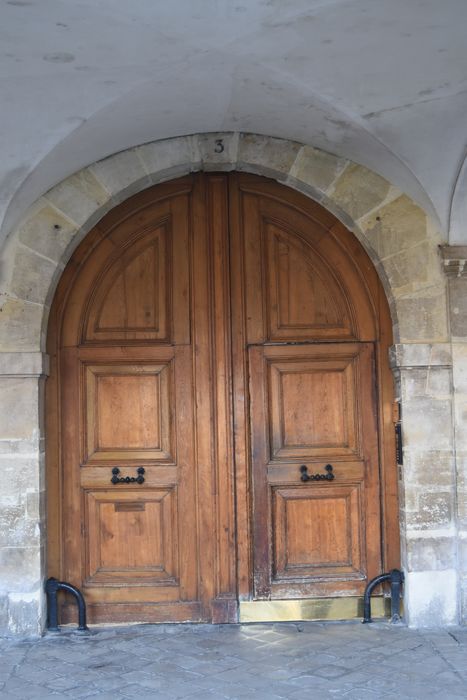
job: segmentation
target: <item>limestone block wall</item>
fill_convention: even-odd
[[[45,602],[42,589],[45,554],[44,510],[45,490],[44,474],[45,456],[41,412],[44,378],[47,371],[46,358],[39,352],[1,352],[0,357],[0,412],[1,416],[0,459],[0,470],[2,485],[0,492],[0,631],[23,634],[38,634],[43,626]]]
[[[401,401],[403,435],[403,465],[401,469],[401,528],[405,535],[402,539],[402,563],[407,580],[405,605],[409,622],[415,625],[433,625],[452,624],[458,620],[458,573],[457,542],[458,538],[455,507],[456,501],[456,482],[454,436],[452,409],[452,356],[450,343],[412,344],[394,345],[391,354],[391,363],[395,374],[397,399]]]
[[[410,199],[377,174],[361,166],[296,142],[249,134],[217,133],[181,137],[147,144],[117,154],[70,176],[41,197],[26,213],[17,229],[11,233],[4,250],[0,291],[0,410],[7,419],[0,424],[0,464],[3,488],[0,497],[0,520],[4,523],[0,543],[0,629],[23,634],[38,634],[45,621],[42,591],[45,541],[44,502],[43,384],[48,360],[43,356],[49,308],[59,278],[73,250],[102,215],[125,198],[153,184],[199,170],[243,170],[273,178],[307,194],[334,213],[362,242],[380,274],[392,311],[395,345],[391,358],[403,416],[404,464],[400,471],[402,559],[407,575],[405,608],[410,625],[450,624],[460,620],[461,581],[466,580],[458,565],[461,556],[465,573],[467,508],[456,485],[461,471],[455,454],[456,420],[463,421],[467,364],[464,334],[453,344],[450,337],[447,288],[438,248],[445,241],[422,210]],[[467,442],[462,457],[466,466]],[[458,393],[453,401],[453,381]]]

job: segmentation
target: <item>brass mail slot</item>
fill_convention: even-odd
[[[114,508],[115,512],[138,512],[145,511],[145,502],[119,502],[114,504]]]

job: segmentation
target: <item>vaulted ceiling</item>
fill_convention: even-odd
[[[419,202],[451,236],[452,242],[467,241],[463,212],[467,213],[467,167],[463,168],[467,139],[467,2],[459,0],[177,0],[0,0],[0,218],[5,236],[27,206],[57,182],[87,164],[129,147],[153,140],[198,132],[231,130],[260,133],[300,141],[354,160],[381,174]]]

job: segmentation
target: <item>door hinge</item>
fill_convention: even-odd
[[[395,424],[400,423],[401,419],[401,403],[398,401],[394,401],[393,405],[392,414],[392,419]]]

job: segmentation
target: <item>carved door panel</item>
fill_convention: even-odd
[[[250,347],[250,381],[254,530],[254,581],[256,598],[294,598],[362,593],[368,577],[378,574],[380,564],[379,491],[378,457],[375,409],[373,402],[372,344],[342,344]]]

